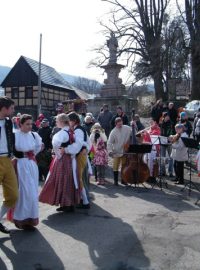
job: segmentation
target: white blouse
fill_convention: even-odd
[[[62,143],[65,143],[69,141],[69,133],[68,135],[69,126],[68,128],[67,126],[63,128],[58,132],[54,135],[52,141],[53,149],[57,158],[60,158],[61,157],[59,149]]]
[[[16,150],[22,152],[26,152],[33,151],[35,155],[41,151],[42,143],[42,138],[37,134],[39,133],[33,132],[29,132],[25,133],[21,131],[17,131],[15,134],[15,146]]]

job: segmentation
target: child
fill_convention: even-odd
[[[96,148],[97,141],[100,137],[104,142],[106,146],[107,138],[107,137],[104,130],[99,123],[96,123],[92,126],[91,131],[90,137],[90,141],[92,144],[92,148],[89,154],[91,161],[93,161],[94,155]],[[94,166],[95,181],[97,181],[97,171],[96,167],[93,162],[92,162]]]
[[[97,184],[100,185],[104,185],[105,183],[105,168],[108,163],[108,155],[105,144],[102,138],[100,136],[97,140],[95,153],[94,155],[93,164],[95,165],[97,172]]]
[[[188,137],[187,133],[185,131],[184,125],[182,124],[178,124],[175,126],[176,134],[176,135],[169,136],[169,139],[172,143],[172,149],[171,158],[175,159],[174,160],[174,167],[176,178],[176,184],[181,185],[179,184],[184,184],[184,162],[188,160],[188,149],[184,144],[181,138],[182,137]]]

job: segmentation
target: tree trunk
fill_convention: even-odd
[[[192,75],[191,77],[192,81],[191,96],[191,100],[200,100],[200,42],[196,42],[192,44],[191,57],[191,71]]]
[[[157,69],[157,72],[153,75],[152,76],[154,81],[155,95],[156,100],[163,99],[161,100],[165,100],[164,91],[163,83],[162,78],[162,71],[158,71]]]

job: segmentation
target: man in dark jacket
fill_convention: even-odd
[[[168,107],[168,113],[171,121],[173,125],[173,129],[175,133],[175,126],[177,122],[178,115],[178,111],[177,110],[174,106],[174,103],[173,102],[169,102]]]
[[[49,123],[48,119],[43,119],[41,123],[41,127],[39,128],[38,133],[42,139],[42,141],[44,144],[44,148],[36,157],[38,163],[39,175],[39,180],[41,181],[46,179],[48,173],[51,160],[51,148],[52,150],[51,136],[52,130],[50,126],[49,127]]]
[[[113,116],[112,112],[110,112],[107,104],[104,104],[103,107],[102,113],[101,111],[97,119],[101,126],[105,131],[106,136],[108,137],[110,133],[111,129],[111,121]]]
[[[122,119],[123,125],[129,125],[129,121],[127,116],[123,111],[122,107],[121,106],[117,106],[117,114],[114,116],[113,117],[111,121],[111,128],[113,129],[115,126],[115,119],[119,117]]]
[[[172,135],[176,134],[174,132],[173,124],[171,120],[168,112],[164,112],[166,113],[163,113],[163,119],[160,125],[161,132],[161,136],[167,137],[167,138],[171,135]],[[174,176],[173,175],[173,159],[170,157],[172,149],[171,145],[170,144],[168,145],[161,145],[161,154],[162,158],[166,158],[167,153],[168,155],[168,172],[170,177]],[[165,159],[162,159],[161,166],[161,174],[164,175],[166,174],[165,161]]]
[[[94,124],[93,120],[91,116],[87,115],[84,119],[84,121],[82,125],[82,126],[85,130],[87,133],[89,137],[91,133],[91,129]]]

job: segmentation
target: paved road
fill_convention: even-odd
[[[86,270],[94,269],[109,270],[185,270],[200,270],[200,207],[193,204],[199,195],[195,190],[188,198],[188,190],[181,192],[180,187],[176,187],[172,182],[168,181],[169,188],[161,190],[157,186],[153,189],[147,184],[148,190],[143,187],[135,188],[126,188],[122,186],[116,187],[109,183],[104,187],[97,186],[93,181],[91,185],[92,206],[90,210],[78,210],[73,214],[61,213],[56,213],[55,208],[47,205],[40,204],[40,223],[36,232],[26,232],[15,229],[13,224],[6,224],[13,230],[10,237],[2,234],[0,236],[0,270],[75,270],[79,269]]]

